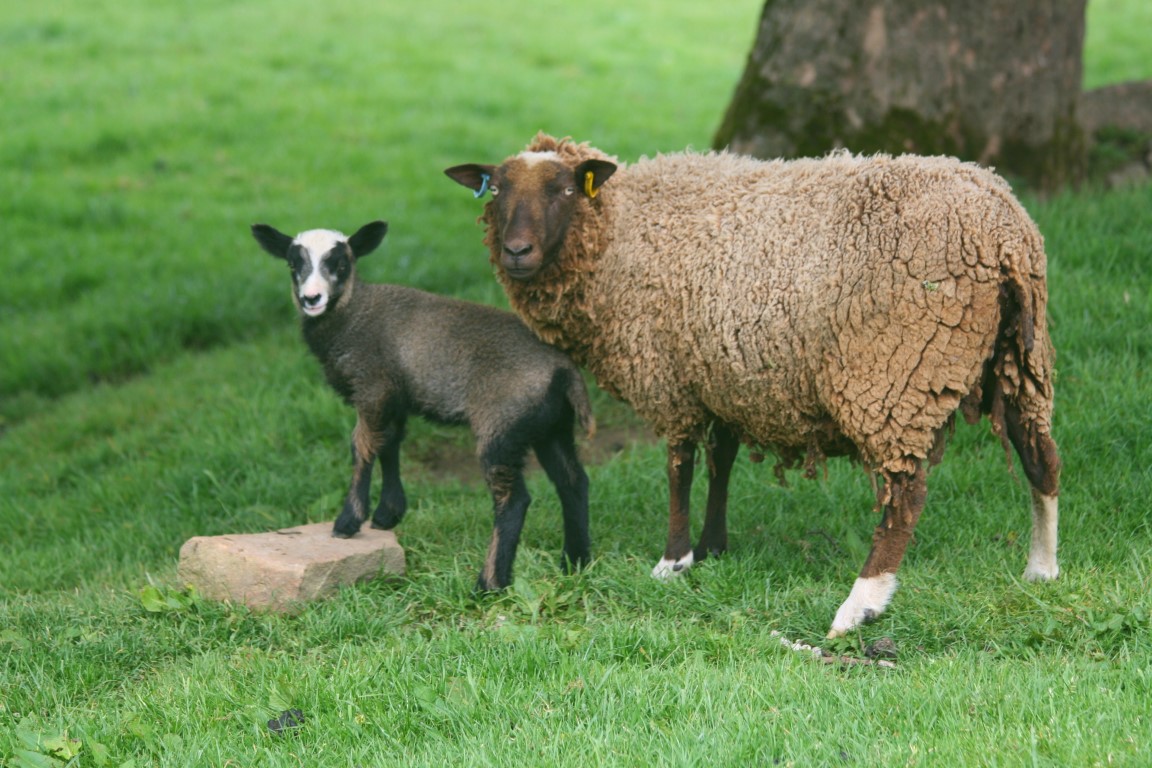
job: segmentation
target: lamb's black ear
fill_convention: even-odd
[[[266,224],[253,224],[251,228],[253,236],[266,252],[277,258],[286,259],[288,250],[294,241],[293,237],[289,236]]]
[[[575,179],[581,190],[590,198],[594,198],[603,184],[616,172],[617,166],[609,161],[597,159],[591,159],[583,162],[574,169]]]
[[[492,165],[472,164],[465,164],[452,167],[445,170],[445,174],[460,184],[473,190],[477,198],[482,196],[487,190],[490,181],[496,170],[496,166]]]
[[[349,238],[348,243],[354,255],[357,259],[367,255],[376,249],[385,237],[388,227],[386,222],[378,220],[365,225]]]

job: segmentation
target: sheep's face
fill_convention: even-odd
[[[526,152],[509,159],[502,166],[466,165],[448,169],[446,173],[459,183],[475,190],[478,196],[490,190],[492,199],[488,213],[493,230],[494,254],[502,271],[514,280],[529,280],[554,261],[565,241],[574,214],[585,201],[595,197],[600,187],[616,169],[615,164],[602,160],[586,160],[574,168],[565,164],[556,152]]]
[[[302,313],[308,317],[318,317],[336,306],[354,279],[356,259],[368,254],[378,246],[387,230],[386,222],[379,221],[366,225],[350,238],[337,231],[320,229],[306,231],[292,238],[267,225],[254,225],[251,230],[259,243],[271,254],[286,261],[292,274],[294,300]]]

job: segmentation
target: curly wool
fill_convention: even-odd
[[[906,472],[928,457],[958,408],[971,420],[991,411],[995,428],[1002,433],[992,382],[1042,434],[1050,432],[1052,348],[1047,336],[1045,258],[1041,236],[1002,178],[975,165],[938,157],[854,156],[843,151],[823,158],[767,162],[725,153],[659,155],[619,169],[596,198],[582,200],[558,260],[528,285],[498,273],[513,306],[541,337],[569,352],[608,391],[631,404],[659,435],[670,440],[703,440],[715,419],[735,430],[743,441],[795,463],[801,458],[851,454],[884,473]],[[556,152],[570,167],[605,154],[591,147],[539,134],[527,150]],[[490,203],[482,217],[494,263],[499,256]]]

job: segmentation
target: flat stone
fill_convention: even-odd
[[[346,539],[332,537],[332,523],[317,523],[262,533],[193,537],[181,546],[178,571],[182,583],[193,586],[204,598],[243,604],[254,610],[289,612],[299,609],[303,604],[331,596],[342,586],[387,575],[404,575],[405,555],[393,532],[364,527],[356,536]]]

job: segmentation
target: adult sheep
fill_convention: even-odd
[[[512,306],[538,334],[590,369],[602,387],[630,404],[668,443],[670,518],[667,548],[654,574],[670,574],[725,546],[728,475],[741,442],[778,455],[778,467],[814,467],[827,456],[851,455],[879,477],[876,506],[883,512],[867,559],[828,635],[841,635],[883,612],[897,587],[896,574],[925,502],[927,468],[938,461],[958,409],[971,422],[986,414],[1005,443],[1015,447],[1031,485],[1033,529],[1025,579],[1056,578],[1057,502],[1060,462],[1051,434],[1053,350],[1046,331],[1046,260],[1041,235],[1002,179],[978,166],[947,158],[832,155],[819,159],[765,162],[725,153],[661,155],[626,167],[591,146],[539,134],[525,150],[497,165],[470,164],[449,168],[447,175],[478,193],[492,191],[483,213],[487,246]],[[704,528],[694,554],[689,537],[688,505],[696,445],[706,444],[710,480]]]

